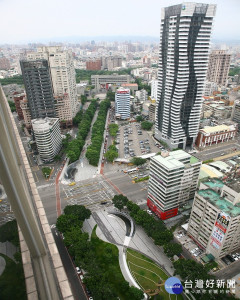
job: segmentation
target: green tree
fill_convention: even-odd
[[[144,295],[143,291],[133,286],[132,285],[129,289],[128,294],[130,294],[131,300],[142,300],[144,297]]]
[[[11,111],[11,112],[15,112],[16,111],[16,107],[14,102],[12,101],[8,101]]]
[[[152,127],[153,125],[154,124],[148,121],[144,121],[142,122],[141,123],[141,128],[144,130],[150,130]]]
[[[121,194],[118,195],[115,195],[112,200],[115,207],[119,209],[121,211],[122,208],[123,210],[124,206],[126,206],[128,202],[129,201],[127,197]]]
[[[191,280],[194,282],[198,279],[203,279],[204,281],[208,279],[213,278],[213,276],[208,275],[206,268],[201,264],[198,263],[193,260],[187,259],[179,259],[173,263],[175,270],[175,274],[176,274],[180,275],[183,280]]]
[[[75,215],[77,216],[79,220],[84,221],[85,219],[89,219],[91,215],[91,211],[84,206],[82,205],[67,205],[64,209],[64,214],[67,215]]]
[[[8,241],[15,245],[17,247],[19,247],[19,238],[18,234],[17,221],[15,220],[13,220],[6,223],[1,226],[0,227],[0,242],[4,242]]]
[[[82,226],[82,221],[79,220],[78,216],[74,215],[67,215],[63,214],[57,218],[56,226],[58,230],[59,231],[63,233],[67,233],[65,232],[72,230],[73,227],[77,227],[81,228]]]
[[[142,116],[143,115],[140,115],[136,117],[136,121],[138,122],[142,122],[144,120]]]
[[[120,127],[116,124],[109,124],[109,133],[112,137],[116,137],[117,136],[117,132],[119,128]]]
[[[131,163],[137,166],[142,165],[146,163],[146,159],[145,159],[138,157],[134,157],[131,159]]]
[[[14,84],[23,85],[23,79],[22,75],[17,75],[15,76],[2,79],[0,79],[0,84],[3,85]]]
[[[113,150],[108,150],[105,154],[106,159],[110,162],[113,162],[115,158],[119,157],[118,156],[118,152]]]
[[[108,100],[109,99],[111,101],[115,101],[115,93],[111,91],[108,91],[106,96]]]
[[[173,257],[175,255],[177,255],[181,253],[182,251],[182,246],[180,244],[176,243],[167,243],[163,246],[164,250],[164,252],[168,255],[166,256]]]

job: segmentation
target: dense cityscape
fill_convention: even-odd
[[[142,36],[76,39],[68,42],[59,41],[15,43],[0,43],[0,299],[83,299],[96,300],[187,299],[191,300],[206,299],[230,300],[240,298],[240,49],[239,35],[235,40],[213,39],[218,9],[222,2],[218,4],[186,2],[164,3],[159,14],[160,38]]]

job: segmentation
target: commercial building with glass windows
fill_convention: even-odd
[[[178,150],[168,153],[162,153],[161,155],[157,155],[152,158],[150,164],[150,178],[149,180],[147,206],[153,211],[163,220],[171,218],[177,215],[179,207],[181,207],[190,201],[194,199],[194,195],[197,187],[201,164],[201,162],[195,157],[182,150]]]
[[[115,114],[116,118],[123,119],[123,120],[131,118],[130,117],[130,90],[121,87],[121,88],[118,89],[115,94]]]

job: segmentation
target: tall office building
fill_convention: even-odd
[[[71,125],[73,117],[76,115],[78,108],[78,100],[76,88],[75,69],[74,70],[73,58],[71,50],[64,50],[63,51],[61,47],[54,46],[50,47],[39,47],[36,52],[27,54],[27,59],[33,61],[40,59],[46,59],[49,65],[54,96],[56,97],[56,113],[58,118],[59,116],[60,121],[66,121],[66,125]]]
[[[182,150],[179,150],[168,153],[163,153],[152,158],[150,164],[150,177],[148,189],[148,194],[147,205],[152,210],[163,220],[171,218],[177,215],[178,209],[189,201],[194,199],[194,195],[197,187],[201,163],[198,159]]]
[[[162,140],[168,144],[170,148],[184,148],[193,146],[198,133],[204,86],[208,63],[209,47],[213,21],[216,9],[216,5],[193,3],[185,3],[168,7],[162,9],[160,47],[159,55],[158,88],[158,94],[156,116],[155,136],[158,140]]]
[[[125,89],[121,87],[121,88],[118,89],[115,94],[115,116],[121,119],[126,119],[130,118],[130,91],[129,89]]]
[[[51,78],[48,62],[46,59],[39,59],[34,61],[28,61],[24,60],[20,61],[24,83],[26,91],[28,102],[29,110],[30,108],[31,119],[49,117],[54,117],[56,116],[53,93]]]
[[[223,50],[215,50],[213,51],[212,51],[209,57],[209,62],[207,75],[207,79],[209,82],[213,82],[221,86],[225,86],[227,85],[227,81],[230,65],[230,61],[231,55],[227,53]]]

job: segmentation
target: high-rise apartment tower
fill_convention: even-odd
[[[230,65],[230,61],[231,55],[225,52],[227,51],[224,50],[216,50],[212,51],[209,57],[209,62],[207,75],[207,79],[209,82],[213,82],[221,86],[225,86],[227,85],[227,81]]]
[[[160,48],[159,52],[158,91],[156,118],[155,136],[158,140],[162,140],[168,144],[170,148],[184,148],[193,146],[198,133],[204,86],[208,64],[210,37],[212,29],[213,19],[215,15],[216,5],[193,3],[185,3],[168,7],[162,9],[161,25]]]
[[[24,83],[26,91],[28,102],[28,106],[30,110],[31,119],[39,118],[52,117],[56,116],[53,93],[51,78],[48,62],[46,59],[39,59],[34,61],[28,61],[24,60],[20,61]]]
[[[75,69],[74,70],[73,58],[71,50],[63,50],[61,47],[53,46],[51,47],[38,47],[37,52],[29,53],[27,55],[27,59],[33,61],[40,59],[46,59],[48,62],[50,71],[53,90],[54,95],[55,99],[55,104],[56,116],[62,121],[66,121],[67,125],[71,125],[72,119],[76,115],[78,108],[78,100],[76,88]]]

